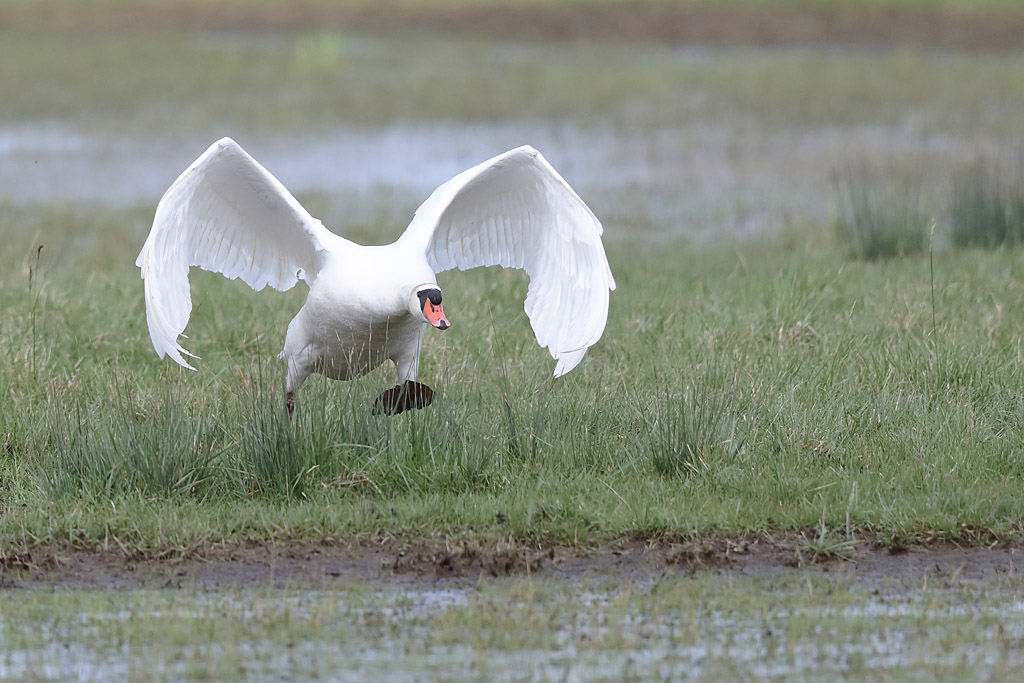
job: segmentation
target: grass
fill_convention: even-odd
[[[828,131],[880,126],[882,144],[911,137],[902,113],[919,111],[924,129],[974,131],[982,109],[989,135],[1019,133],[1019,66],[1012,55],[988,52],[937,54],[890,50],[714,50],[693,54],[655,45],[406,39],[328,31],[271,33],[10,31],[0,40],[0,90],[23,94],[0,102],[0,120],[17,134],[41,121],[80,132],[100,149],[152,139],[156,150],[227,128],[285,136],[346,126],[502,124],[586,130],[642,150],[629,164],[650,164],[650,185],[596,193],[593,206],[608,224],[608,247],[617,280],[608,331],[576,372],[552,382],[550,357],[534,343],[522,309],[524,276],[495,270],[441,276],[458,324],[448,335],[427,335],[422,372],[439,393],[434,407],[393,419],[371,416],[368,406],[393,377],[384,370],[349,385],[315,378],[304,388],[295,420],[282,416],[282,369],[274,357],[304,292],[255,293],[215,275],[193,272],[195,302],[188,348],[203,357],[197,374],[157,360],[148,341],[135,256],[150,224],[153,202],[122,210],[94,205],[1,204],[0,317],[1,544],[10,548],[59,541],[92,548],[116,541],[144,553],[216,543],[431,536],[587,544],[634,536],[744,534],[816,528],[884,537],[965,539],[1020,534],[1022,372],[1019,363],[1021,273],[1014,252],[934,254],[934,282],[917,243],[885,247],[890,259],[851,261],[832,241],[793,238],[800,248],[772,243],[698,245],[669,236],[652,195],[686,208],[700,226],[724,213],[773,214],[799,182],[747,187],[729,178],[799,178],[829,154]],[[894,206],[904,227],[919,214],[856,178],[849,184],[850,212],[863,207],[869,227]],[[306,204],[324,219],[348,212],[347,201],[319,195]],[[392,239],[396,231],[368,218],[354,236],[374,243]],[[812,138],[810,157],[778,154],[804,139]],[[667,161],[682,153],[697,155],[685,175]]]
[[[954,575],[926,576],[907,585],[889,581],[862,587],[839,578],[665,578],[652,584],[582,582],[569,592],[559,584],[527,579],[421,592],[401,587],[383,591],[353,582],[341,590],[306,591],[253,589],[210,592],[199,587],[170,591],[0,592],[0,676],[14,678],[44,676],[55,678],[176,680],[195,677],[229,680],[263,678],[402,679],[425,675],[474,681],[583,679],[633,681],[694,676],[715,680],[778,677],[793,680],[888,678],[916,680],[951,680],[976,678],[982,661],[986,680],[1016,680],[1020,664],[1020,578],[1012,575],[984,587],[960,580]]]
[[[857,258],[873,260],[921,254],[927,245],[931,219],[924,209],[919,189],[913,181],[903,183],[904,187],[891,187],[885,185],[892,180],[862,167],[850,169],[840,174],[835,190],[837,209],[835,227],[841,241],[848,244],[852,255]]]
[[[822,519],[817,528],[812,533],[802,532],[796,543],[797,564],[802,567],[811,564],[838,559],[846,561],[854,559],[856,552],[856,540],[826,526]]]
[[[954,175],[950,200],[951,235],[953,244],[959,247],[971,247],[994,248],[1005,245],[1019,244],[1024,238],[1024,192],[1018,178],[1019,168],[1009,171],[998,169],[992,164],[976,164]]]
[[[839,240],[848,245],[852,257],[868,260],[882,259],[919,254],[927,248],[933,250],[936,224],[940,219],[947,228],[949,243],[955,248],[995,248],[1020,244],[1024,237],[1024,193],[1017,178],[1019,168],[989,162],[977,162],[952,172],[947,206],[940,206],[932,191],[930,198],[922,192],[919,179],[900,180],[900,175],[891,171],[869,170],[867,166],[851,167],[837,174],[834,192],[836,211],[834,226]]]
[[[1012,574],[977,585],[935,572],[896,586],[814,578],[671,577],[640,585],[512,580],[462,590],[386,576],[366,587],[344,575],[320,590],[191,586],[176,560],[231,556],[247,547],[312,547],[299,571],[316,571],[315,548],[438,548],[467,556],[484,549],[568,547],[565,556],[642,539],[664,551],[687,539],[665,573],[677,572],[709,548],[777,539],[794,562],[810,564],[855,557],[871,544],[900,548],[944,538],[969,547],[1022,538],[1024,470],[1020,303],[1024,287],[1019,247],[912,255],[850,261],[844,248],[812,234],[826,224],[827,168],[852,148],[902,159],[926,147],[921,188],[944,187],[958,154],[1021,137],[1021,72],[1017,52],[982,49],[964,52],[874,47],[685,48],[614,40],[548,43],[527,31],[475,34],[472,27],[377,33],[321,19],[356,3],[91,3],[7,2],[0,14],[0,91],[19,95],[0,99],[0,175],[11,179],[0,212],[0,573],[44,557],[77,578],[74,559],[87,557],[86,580],[110,562],[166,575],[174,591],[0,590],[0,677],[121,679],[442,677],[484,681],[506,678],[649,680],[659,678],[970,678],[1017,680],[1020,664],[1019,580]],[[536,133],[575,162],[561,169],[572,183],[587,165],[603,180],[581,191],[608,226],[608,250],[618,282],[606,336],[570,376],[551,381],[552,360],[534,342],[522,310],[524,277],[495,270],[441,276],[454,330],[427,336],[421,378],[439,390],[433,407],[391,419],[371,415],[372,399],[393,380],[384,370],[349,385],[311,378],[292,421],[282,414],[283,368],[274,358],[303,291],[255,293],[215,275],[192,273],[195,303],[188,347],[202,356],[197,374],[156,359],[148,340],[135,256],[150,224],[155,195],[136,208],[112,208],[124,175],[102,170],[104,161],[147,150],[153,158],[187,161],[225,131],[268,147],[304,144],[336,129],[458,140],[456,155]],[[46,177],[47,157],[105,182],[89,203],[30,205],[18,188],[77,186],[75,173]],[[349,235],[372,243],[396,236],[388,217],[407,214],[422,197],[385,186],[383,209],[346,223]],[[1019,16],[1011,1],[899,0],[882,10]],[[331,226],[370,202],[363,190],[299,198]],[[838,18],[879,10],[876,0],[829,3],[810,8]],[[783,243],[749,236],[781,222],[789,230]],[[621,178],[605,171],[610,158],[644,171]],[[678,236],[701,228],[720,240],[710,247]],[[719,237],[737,222],[750,229],[736,244]],[[731,0],[728,7],[764,11],[761,1]],[[491,7],[492,0],[456,0],[449,7]],[[263,25],[237,21],[257,5]],[[802,13],[812,0],[790,0],[785,6]]]
[[[224,132],[320,133],[341,126],[374,126],[412,121],[420,124],[560,120],[587,127],[607,124],[614,132],[678,124],[685,120],[735,121],[743,134],[752,120],[784,130],[809,133],[808,126],[890,125],[911,138],[917,131],[900,129],[904,113],[926,100],[937,109],[925,116],[922,126],[963,126],[984,118],[986,131],[1010,139],[1021,136],[1022,124],[1015,115],[1022,103],[1019,63],[1006,53],[884,50],[777,48],[752,55],[747,49],[709,49],[708,55],[681,53],[661,45],[601,43],[535,43],[491,40],[475,37],[446,42],[431,36],[392,37],[347,32],[343,29],[276,34],[257,41],[244,33],[205,33],[87,32],[70,38],[58,32],[24,32],[0,29],[0,65],[0,81],[0,89],[23,94],[0,102],[0,121],[28,126],[58,122],[80,131],[211,138]],[[991,104],[991,93],[1000,92],[999,107]],[[504,75],[499,83],[491,76],[496,70]],[[890,77],[871,78],[881,70]]]
[[[415,24],[431,17],[426,28],[436,30],[445,18],[456,25],[444,27],[449,31],[472,29],[496,32],[494,24],[480,19],[485,12],[503,12],[514,17],[529,17],[526,28],[543,28],[546,35],[576,35],[581,29],[569,30],[557,21],[571,15],[599,36],[608,33],[594,27],[594,13],[600,18],[623,16],[615,11],[617,3],[606,0],[561,0],[555,4],[530,0],[391,0],[383,6],[370,0],[348,0],[343,4],[324,0],[307,0],[298,6],[279,0],[221,0],[151,1],[141,8],[125,0],[96,0],[87,11],[69,0],[42,0],[35,3],[11,2],[0,17],[18,28],[96,29],[127,26],[155,31],[184,26],[241,27],[251,30],[288,30],[316,28],[325,24],[354,23],[359,28],[424,30]],[[763,17],[770,12],[796,14],[839,24],[863,18],[944,18],[952,20],[991,19],[1013,20],[1022,14],[1019,5],[1010,0],[856,0],[849,2],[834,0],[641,0],[630,3],[627,9],[634,14],[677,12],[686,13],[713,12],[716,17]],[[503,35],[518,32],[526,34],[522,19],[507,26]],[[793,32],[797,36],[805,36],[806,30]]]
[[[736,456],[742,448],[743,438],[736,435],[737,421],[743,417],[720,369],[712,367],[707,373],[698,377],[679,394],[666,394],[658,399],[653,410],[653,417],[647,418],[648,429],[653,438],[644,444],[645,452],[649,454],[654,470],[664,475],[703,474],[719,468],[719,458]],[[648,401],[641,400],[637,402],[642,408]]]
[[[549,357],[535,345],[521,309],[524,277],[492,270],[441,276],[458,328],[425,342],[422,379],[440,390],[433,407],[391,419],[370,414],[373,397],[392,380],[384,370],[351,384],[314,378],[302,391],[295,421],[286,420],[282,406],[283,370],[273,358],[302,293],[257,293],[217,277],[195,272],[191,347],[203,357],[198,374],[157,361],[146,336],[141,287],[131,263],[143,229],[132,210],[67,213],[39,208],[36,219],[48,225],[46,246],[36,260],[38,240],[12,234],[2,277],[2,423],[7,449],[0,461],[0,485],[6,493],[0,535],[6,548],[73,539],[74,546],[99,547],[109,538],[142,552],[253,540],[280,542],[315,539],[441,536],[549,544],[600,543],[623,537],[657,538],[664,534],[726,535],[814,529],[903,539],[1017,537],[1024,521],[1022,427],[1024,380],[1017,353],[1024,323],[1013,312],[1024,288],[1024,272],[1014,251],[935,254],[935,324],[928,262],[921,257],[850,263],[839,248],[796,253],[781,247],[693,248],[681,243],[652,248],[612,241],[608,246],[618,283],[607,334],[578,370],[552,382]],[[111,225],[93,247],[68,247],[71,234]]]

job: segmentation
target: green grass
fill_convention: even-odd
[[[880,263],[848,262],[839,248],[794,252],[781,247],[697,248],[682,242],[651,248],[611,240],[607,247],[618,282],[606,335],[576,372],[552,382],[550,358],[534,342],[521,307],[526,281],[518,274],[491,270],[442,275],[454,330],[426,337],[421,380],[440,389],[433,407],[391,419],[370,414],[373,397],[393,381],[388,370],[348,384],[313,378],[303,390],[294,422],[282,410],[283,367],[274,358],[303,293],[255,293],[217,276],[195,272],[190,348],[203,357],[196,374],[157,360],[146,335],[141,283],[131,261],[144,233],[146,212],[4,209],[0,223],[45,226],[33,239],[11,233],[0,278],[2,385],[0,487],[5,491],[0,536],[8,548],[57,541],[95,548],[110,540],[144,552],[261,539],[276,542],[323,538],[442,537],[566,544],[669,534],[724,535],[825,529],[899,539],[1017,537],[1022,525],[1024,372],[1019,361],[1024,268],[1016,251],[935,254],[935,328],[927,259],[899,258]],[[689,442],[677,429],[688,424],[699,440]],[[92,246],[75,242],[82,232],[96,236]],[[684,458],[664,467],[659,452]]]
[[[905,181],[900,187],[887,185],[893,182],[887,173],[871,172],[865,166],[844,171],[837,182],[835,191],[837,210],[835,226],[839,239],[849,245],[850,253],[857,258],[872,260],[921,254],[927,246],[932,219],[925,210],[917,183]]]
[[[635,681],[690,677],[719,680],[778,678],[799,680],[887,678],[901,680],[957,680],[977,678],[982,661],[985,680],[1015,680],[1019,676],[1021,639],[1020,577],[1013,576],[979,587],[953,575],[927,576],[904,586],[890,581],[864,587],[839,579],[781,577],[770,579],[712,577],[666,578],[652,584],[580,582],[569,592],[560,584],[527,579],[481,584],[472,589],[417,591],[399,587],[382,591],[354,582],[339,590],[303,591],[256,588],[210,592],[199,587],[170,591],[0,592],[0,675],[12,678],[32,677],[137,680],[309,678],[352,680],[423,677],[480,681],[581,679]]]
[[[666,394],[658,398],[651,412],[652,417],[644,416],[652,437],[643,446],[644,452],[649,453],[654,469],[664,475],[701,474],[717,468],[722,458],[734,458],[743,448],[743,438],[736,433],[737,422],[742,416],[741,407],[728,386],[728,380],[718,368],[710,368],[706,373],[696,378],[679,393],[666,388]],[[673,371],[661,373],[662,378],[670,385]]]
[[[389,370],[346,385],[315,378],[303,390],[295,420],[282,415],[283,368],[274,358],[303,291],[254,293],[217,275],[193,273],[195,304],[188,347],[203,357],[196,374],[157,359],[149,343],[135,256],[149,227],[155,198],[139,208],[0,205],[0,392],[0,510],[0,543],[14,548],[55,541],[90,547],[116,542],[145,552],[251,540],[408,537],[514,538],[525,543],[600,543],[616,538],[802,531],[826,549],[837,531],[903,539],[1017,537],[1024,519],[1020,362],[1022,269],[1016,252],[936,253],[934,292],[927,260],[897,242],[886,261],[849,261],[842,246],[805,239],[818,226],[797,210],[790,243],[701,246],[665,236],[729,213],[790,216],[778,198],[805,191],[787,178],[823,178],[819,166],[852,131],[874,130],[893,156],[935,135],[972,140],[981,119],[989,136],[1010,138],[1021,133],[1019,60],[1007,53],[836,49],[717,49],[689,54],[658,44],[557,43],[354,34],[341,30],[206,33],[186,30],[61,31],[59,13],[25,31],[7,28],[0,41],[0,91],[20,94],[0,101],[0,120],[14,139],[41,122],[84,135],[97,149],[153,135],[156,147],[254,130],[270,138],[358,125],[509,124],[637,141],[637,163],[651,163],[653,187],[621,188],[594,197],[595,210],[608,222],[608,248],[617,280],[608,331],[576,372],[552,382],[552,361],[535,343],[522,310],[525,277],[496,270],[441,275],[456,327],[426,339],[422,378],[440,392],[431,409],[391,419],[370,415],[373,398],[393,381]],[[696,220],[682,227],[657,222],[665,197]],[[348,199],[312,197],[315,216],[345,215]],[[356,237],[381,243],[397,232],[369,221]],[[676,153],[697,155],[685,166],[664,161]],[[701,180],[713,187],[726,189],[704,201]]]
[[[952,243],[959,247],[973,247],[994,248],[1008,244],[1020,244],[1024,239],[1024,188],[1019,180],[1019,166],[1009,170],[991,165],[977,164],[954,174],[950,196],[950,218]]]
[[[155,196],[138,207],[0,205],[0,570],[48,557],[58,565],[76,549],[108,551],[90,569],[102,574],[107,560],[166,574],[175,591],[0,590],[0,678],[233,679],[436,677],[496,681],[530,671],[535,679],[781,678],[1018,679],[1020,668],[1020,582],[1013,574],[975,586],[954,574],[863,584],[813,578],[672,577],[638,585],[510,580],[436,596],[408,576],[361,585],[345,576],[324,590],[192,587],[174,560],[250,546],[385,547],[384,555],[423,545],[471,554],[478,549],[570,547],[565,556],[639,537],[684,565],[727,535],[736,551],[768,535],[795,562],[807,565],[855,556],[871,543],[901,548],[941,538],[970,547],[1023,536],[1024,372],[1021,368],[1023,269],[1019,245],[990,251],[942,251],[949,207],[929,205],[941,235],[932,270],[923,254],[855,261],[825,233],[826,169],[854,149],[917,164],[925,191],[947,186],[952,154],[1021,138],[1022,72],[1016,52],[841,47],[676,49],[659,43],[543,42],[528,34],[372,33],[320,20],[342,4],[251,2],[267,17],[257,32],[237,23],[240,4],[92,3],[7,2],[0,10],[0,93],[0,129],[18,160],[51,130],[87,140],[94,161],[132,145],[158,153],[202,146],[225,132],[277,144],[343,127],[432,126],[483,135],[502,127],[621,140],[649,165],[651,183],[584,195],[607,224],[609,254],[618,284],[605,337],[567,378],[551,381],[552,360],[535,344],[522,308],[526,278],[494,269],[440,276],[454,329],[426,337],[421,378],[439,391],[433,407],[394,418],[371,415],[372,400],[393,381],[390,369],[349,384],[311,378],[292,421],[283,415],[283,367],[275,357],[304,291],[256,293],[216,275],[192,272],[195,307],[186,346],[203,357],[195,374],[156,358],[149,343],[135,257],[151,222]],[[733,214],[769,228],[784,223],[785,240],[699,245],[673,235],[717,227]],[[416,203],[400,187],[299,198],[330,225],[360,202]],[[1019,16],[1011,0],[896,0],[880,10]],[[879,0],[786,0],[784,8],[842,15],[880,11]],[[399,229],[366,219],[353,236],[370,243],[391,240]],[[767,0],[731,0],[725,9],[765,11]],[[487,6],[495,0],[456,0],[450,6]],[[61,570],[21,578],[60,581]]]

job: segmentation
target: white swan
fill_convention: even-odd
[[[601,240],[602,226],[592,212],[538,151],[528,146],[516,148],[461,173],[437,188],[416,212],[412,221],[398,241],[384,246],[361,246],[332,233],[306,211],[281,183],[232,140],[225,137],[212,145],[176,179],[158,203],[152,228],[136,262],[144,279],[147,320],[153,345],[161,358],[167,355],[185,368],[194,369],[183,356],[192,356],[177,342],[188,322],[192,306],[188,273],[191,265],[242,280],[258,291],[268,284],[281,291],[292,288],[300,278],[310,286],[306,302],[289,325],[281,357],[287,361],[286,403],[291,412],[296,391],[312,372],[336,379],[350,379],[364,374],[389,359],[396,365],[398,386],[383,393],[374,407],[391,414],[429,405],[433,390],[417,381],[420,350],[427,323],[443,330],[449,328],[435,272],[495,265],[525,269],[531,279],[524,307],[540,345],[548,348],[556,362],[555,377],[572,370],[604,332],[610,292],[615,286]]]

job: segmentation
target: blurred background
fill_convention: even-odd
[[[222,0],[6,0],[0,9],[0,203],[8,207],[151,207],[180,172],[214,140],[227,134],[243,145],[334,231],[375,242],[396,236],[431,189],[461,170],[521,143],[539,148],[604,221],[610,239],[834,239],[843,202],[868,186],[894,187],[947,229],[955,209],[947,200],[958,177],[981,168],[991,183],[1008,186],[1018,182],[1024,121],[1024,5],[1013,0],[566,0],[387,0]],[[141,244],[148,222],[140,217],[131,234]],[[10,225],[0,228],[9,237],[20,232]]]

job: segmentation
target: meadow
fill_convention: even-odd
[[[883,544],[942,539],[978,542],[1016,538],[1022,518],[1020,315],[1024,270],[1016,249],[961,251],[874,261],[851,260],[840,247],[798,251],[776,246],[648,248],[609,242],[618,284],[607,334],[578,373],[551,381],[551,360],[534,343],[520,305],[526,283],[518,274],[484,271],[441,276],[458,328],[426,338],[423,375],[442,395],[431,409],[390,419],[370,414],[372,399],[392,381],[385,368],[349,385],[318,379],[304,389],[294,421],[283,410],[282,372],[274,356],[302,293],[253,293],[238,284],[199,273],[191,344],[203,361],[196,375],[156,361],[149,346],[137,274],[125,268],[115,275],[86,265],[93,257],[130,263],[137,240],[119,236],[96,253],[84,246],[65,260],[31,248],[6,269],[4,338],[11,358],[4,370],[5,512],[2,523],[8,549],[52,541],[93,548],[111,536],[123,547],[146,552],[252,540],[366,539],[397,535],[514,539],[524,544],[596,544],[614,539],[787,533],[822,526],[831,534]],[[130,214],[106,213],[101,224],[145,226]],[[67,217],[44,215],[50,230]]]
[[[851,675],[958,676],[984,661],[989,678],[1012,678],[1021,634],[1012,561],[1024,534],[1024,392],[1022,88],[1019,46],[864,43],[858,32],[829,42],[675,44],[662,40],[536,34],[522,27],[499,39],[463,18],[451,28],[376,21],[360,2],[339,19],[329,5],[311,1],[305,20],[269,1],[254,4],[255,25],[231,29],[243,5],[196,2],[169,25],[163,2],[134,13],[118,2],[100,3],[92,15],[58,2],[0,8],[0,91],[20,94],[0,101],[0,546],[2,601],[5,678],[64,677],[77,666],[87,678],[144,677],[152,660],[163,677],[309,676],[384,666],[395,681],[420,670],[481,681],[530,665],[535,679],[600,678],[602,667],[616,666],[617,678]],[[149,341],[136,258],[163,188],[215,138],[230,133],[267,165],[326,226],[365,244],[392,241],[429,190],[472,163],[526,141],[540,148],[602,219],[616,289],[605,335],[576,370],[557,380],[522,311],[526,275],[492,269],[440,275],[452,329],[425,338],[420,378],[439,391],[433,407],[392,418],[372,415],[372,400],[394,380],[390,367],[348,384],[314,377],[303,387],[294,419],[285,414],[279,349],[305,291],[257,292],[217,275],[192,271],[194,309],[186,346],[201,357],[196,374],[156,358]],[[242,580],[239,587],[115,590],[117,581],[79,587],[60,567],[173,567],[267,547],[384,553],[389,567],[321,590],[308,578],[291,587]],[[898,571],[892,582],[772,574],[780,565],[830,567],[878,554],[951,547],[1006,549],[1009,575],[981,582]],[[594,584],[551,577],[556,558],[612,555],[626,546],[667,560],[655,568]],[[759,543],[784,559],[752,577],[730,577],[728,555]],[[955,4],[902,0],[890,10],[960,18]],[[1020,20],[1015,5],[994,0],[978,5],[971,21]],[[216,652],[196,646],[197,622],[224,636]],[[833,11],[873,17],[881,5],[865,0]],[[454,557],[459,584],[408,579],[451,571]],[[62,638],[79,644],[68,660],[49,657]],[[466,558],[512,557],[497,573]],[[508,572],[519,577],[475,584],[476,575]],[[728,5],[742,18],[763,8],[737,1]],[[60,589],[55,599],[38,590],[49,578]],[[360,648],[373,656],[338,670]],[[703,566],[727,568],[706,576],[684,575]],[[419,4],[394,4],[418,18]],[[157,629],[169,637],[143,647]]]

